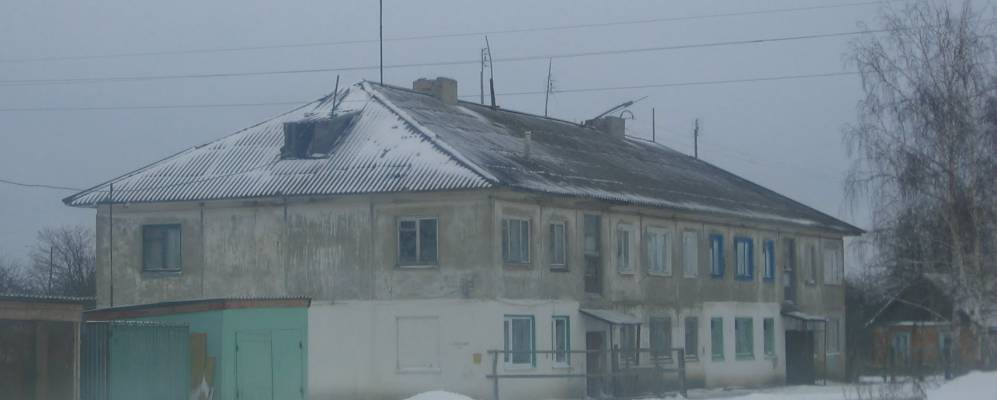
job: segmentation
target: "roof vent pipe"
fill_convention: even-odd
[[[447,105],[457,105],[457,81],[453,79],[444,77],[439,77],[435,79],[420,78],[413,82],[413,90],[431,95]]]

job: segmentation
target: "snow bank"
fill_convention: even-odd
[[[997,372],[973,372],[961,377],[960,377],[928,391],[928,400],[982,399],[997,397],[994,392],[997,391]]]
[[[429,391],[431,392],[426,392],[415,395],[404,400],[474,400],[469,397],[462,395],[454,393],[443,391]]]

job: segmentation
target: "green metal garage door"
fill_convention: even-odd
[[[304,399],[304,382],[301,332],[297,330],[275,330],[273,331],[244,331],[236,332],[236,398],[240,400]]]

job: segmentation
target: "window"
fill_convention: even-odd
[[[671,238],[668,230],[652,228],[648,230],[647,248],[648,256],[648,272],[651,274],[670,276],[672,272],[671,261]]]
[[[601,241],[601,216],[586,214],[584,217],[584,260],[585,264],[584,279],[585,291],[588,293],[602,293],[602,282],[601,278],[602,274]]]
[[[745,360],[754,359],[753,318],[735,318],[735,348],[736,358],[740,360]]]
[[[766,281],[774,282],[775,276],[776,260],[774,242],[773,240],[765,240],[763,243],[763,260],[764,264],[763,279]]]
[[[710,259],[711,275],[716,278],[722,278],[724,274],[724,261],[723,238],[722,234],[712,234],[710,237]]]
[[[530,261],[530,224],[528,219],[507,218],[502,220],[502,246],[503,262],[513,264],[528,264]]]
[[[775,356],[775,345],[774,318],[763,318],[764,352],[765,356]]]
[[[398,228],[398,261],[400,266],[437,265],[437,218],[404,218],[399,221]]]
[[[554,316],[552,321],[553,343],[554,354],[553,359],[555,366],[566,367],[570,365],[570,326],[569,317],[565,316]]]
[[[841,284],[842,282],[844,273],[843,268],[843,255],[841,249],[834,247],[829,247],[824,249],[823,257],[824,259],[824,282],[828,284]]]
[[[841,332],[840,327],[840,320],[836,318],[829,318],[827,325],[827,332],[828,354],[836,354],[840,353],[840,336]]]
[[[622,273],[633,273],[633,260],[631,256],[631,252],[632,234],[633,228],[627,225],[622,225],[617,228],[617,237],[616,256],[618,271]]]
[[[711,354],[713,360],[724,360],[723,319],[715,316],[710,322],[711,334]]]
[[[535,366],[535,341],[534,320],[534,316],[506,316],[504,323],[504,360],[506,364],[514,366]]]
[[[653,317],[649,319],[650,337],[650,347],[652,352],[652,356],[657,359],[670,359],[672,354],[672,340],[671,319],[668,317]]]
[[[735,240],[736,262],[736,278],[740,280],[753,280],[754,276],[754,268],[753,239],[744,237],[737,237]]]
[[[698,317],[686,317],[684,322],[685,340],[685,356],[688,358],[698,358]]]
[[[809,266],[810,277],[808,283],[812,284],[816,284],[818,276],[817,268],[818,269],[817,263],[816,246],[812,244],[807,246],[807,253],[806,255]]]
[[[683,263],[684,277],[691,278],[697,277],[698,273],[698,240],[699,236],[697,232],[691,231],[685,231],[682,236],[683,248]]]
[[[551,265],[554,268],[566,268],[567,264],[566,233],[566,227],[565,223],[550,223],[550,243]]]
[[[620,347],[621,351],[620,356],[622,360],[627,365],[637,365],[639,360],[639,325],[620,325]]]
[[[892,349],[893,355],[894,365],[901,366],[909,366],[910,358],[911,332],[895,332],[893,338],[891,351]]]
[[[178,223],[169,225],[146,225],[142,227],[143,253],[143,269],[146,271],[181,271],[181,227]]]

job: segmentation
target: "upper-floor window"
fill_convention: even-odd
[[[808,284],[816,284],[818,277],[818,270],[817,249],[816,245],[812,244],[808,244],[806,248],[806,262],[808,263],[809,271],[809,277]]]
[[[657,228],[650,228],[647,234],[648,272],[652,274],[670,276],[672,272],[671,259],[671,236],[668,230]]]
[[[166,224],[164,225],[143,225],[142,230],[143,270],[148,271],[181,271],[181,226],[178,224]]]
[[[419,218],[414,217],[400,219],[398,225],[398,262],[400,266],[415,266],[434,265],[438,263],[438,223],[436,218]]]
[[[566,232],[566,224],[562,222],[556,222],[549,225],[550,231],[550,260],[552,268],[567,268]]]
[[[767,281],[774,281],[775,277],[776,260],[775,251],[775,242],[772,240],[765,240],[763,243],[763,262],[764,264],[763,279]]]
[[[712,276],[716,278],[722,278],[724,274],[724,255],[723,234],[710,234],[710,271]]]
[[[597,215],[585,214],[583,221],[583,232],[584,242],[583,246],[584,258],[584,284],[586,293],[594,293],[598,294],[602,292],[602,263],[601,250],[602,246],[601,239],[601,217]]]
[[[824,249],[824,282],[827,284],[838,284],[842,283],[844,273],[843,266],[843,255],[841,249],[836,247],[828,247]]]
[[[628,225],[621,225],[617,227],[616,244],[616,258],[618,271],[622,273],[632,273],[634,269],[633,261],[631,253],[631,247],[633,231],[632,227]]]
[[[752,280],[754,277],[754,256],[753,252],[754,248],[752,238],[744,237],[737,237],[734,239],[736,256],[736,278],[740,280]]]
[[[530,261],[530,222],[528,219],[512,218],[505,218],[502,222],[502,253],[504,262],[514,264],[528,264]]]
[[[698,260],[699,234],[694,231],[684,231],[682,234],[682,247],[683,269],[683,275],[688,278],[693,278],[698,276]]]

